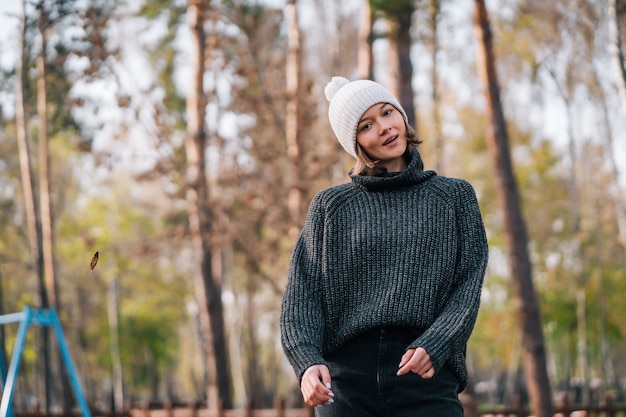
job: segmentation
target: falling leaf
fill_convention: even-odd
[[[90,267],[90,272],[92,272],[96,265],[98,261],[99,257],[99,253],[100,252],[96,251],[91,260]]]

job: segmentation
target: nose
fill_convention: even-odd
[[[389,125],[385,123],[381,123],[379,129],[380,135],[383,135],[387,133],[390,128],[390,126]]]

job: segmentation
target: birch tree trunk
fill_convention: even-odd
[[[109,329],[111,359],[112,381],[112,387],[111,410],[114,411],[122,408],[124,402],[123,375],[123,371],[120,350],[119,325],[119,296],[120,288],[118,272],[116,267],[115,274],[108,283],[107,304],[107,314]]]
[[[583,263],[584,257],[581,239],[581,212],[578,188],[577,150],[574,132],[574,119],[571,101],[571,87],[561,92],[565,100],[567,117],[568,151],[571,169],[567,178],[567,184],[570,203],[570,213],[572,220],[572,257],[573,273],[577,287],[576,292],[577,342],[577,373],[582,382],[582,403],[588,403],[590,396],[590,380],[588,358],[587,313],[585,287],[587,279],[584,273]],[[555,82],[558,86],[558,81],[555,76]]]
[[[622,48],[620,24],[619,16],[617,14],[617,10],[618,0],[607,0],[608,6],[608,15],[609,37],[611,56],[615,78],[615,83],[617,87],[622,106],[622,114],[626,119],[626,72],[623,48]]]
[[[208,184],[206,176],[206,162],[205,155],[207,139],[205,128],[206,102],[204,95],[203,82],[205,63],[205,45],[204,18],[210,7],[208,0],[189,0],[188,11],[192,36],[193,75],[186,105],[187,117],[187,131],[185,140],[186,164],[186,197],[188,205],[189,224],[195,261],[193,277],[203,335],[203,341],[207,360],[208,372],[207,403],[210,408],[216,409],[220,406],[227,408],[232,407],[231,381],[225,336],[223,309],[221,294],[221,278],[213,266],[213,254],[211,248],[211,213]]]
[[[551,389],[547,372],[545,347],[538,302],[533,286],[531,265],[527,248],[528,240],[525,222],[522,214],[520,198],[511,160],[508,135],[501,103],[493,50],[491,29],[484,0],[475,0],[475,32],[477,43],[477,59],[478,73],[484,85],[488,119],[487,144],[494,166],[497,195],[504,217],[504,225],[506,240],[511,268],[513,285],[517,300],[519,312],[519,320],[522,332],[522,358],[533,415],[540,417],[552,417]]]
[[[622,247],[626,258],[626,199],[619,184],[620,174],[620,168],[616,160],[615,154],[613,151],[613,134],[610,126],[609,115],[609,111],[606,100],[603,93],[602,106],[602,111],[604,122],[607,127],[606,131],[603,136],[605,140],[606,156],[608,160],[612,178],[611,179],[610,192],[613,198],[616,216],[616,221],[618,228],[618,240]]]
[[[567,119],[567,133],[568,155],[570,163],[570,170],[567,176],[567,187],[569,202],[571,222],[571,254],[572,272],[576,286],[576,301],[577,307],[576,311],[577,323],[577,375],[582,382],[582,403],[588,403],[590,396],[590,373],[588,359],[589,354],[587,330],[587,314],[585,288],[587,278],[584,274],[583,262],[584,258],[581,239],[581,212],[578,181],[578,162],[574,122],[575,118],[572,102],[573,92],[577,84],[568,78],[565,82],[561,83],[555,73],[549,71],[565,104]]]
[[[605,141],[605,149],[604,153],[609,162],[609,167],[611,175],[610,192],[614,202],[617,224],[619,233],[618,240],[621,244],[624,256],[626,257],[626,203],[619,182],[620,174],[613,147],[614,140],[610,122],[609,109],[605,93],[601,86],[600,79],[600,74],[595,66],[593,74],[595,79],[594,84],[600,86],[597,91],[601,97],[600,103],[602,111],[602,118],[605,131],[602,135]],[[598,293],[599,319],[598,323],[600,347],[601,369],[602,379],[608,381],[615,381],[615,374],[610,352],[610,344],[607,336],[606,327],[607,318],[604,285],[602,273],[598,277]],[[624,271],[622,271],[622,277],[624,277]]]

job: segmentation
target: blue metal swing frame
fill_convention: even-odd
[[[71,382],[72,387],[83,417],[91,417],[91,413],[84,396],[79,379],[74,367],[59,319],[54,309],[33,308],[26,306],[22,312],[3,315],[0,315],[0,325],[15,323],[20,323],[9,367],[7,370],[2,354],[0,357],[0,369],[2,380],[2,396],[0,404],[0,417],[15,417],[11,406],[13,393],[28,330],[31,325],[48,326],[52,327],[56,335],[60,351]]]

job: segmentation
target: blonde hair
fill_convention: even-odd
[[[380,175],[386,172],[385,168],[377,165],[380,161],[370,159],[357,141],[356,145],[357,161],[351,172],[352,175],[362,175],[373,176]],[[409,125],[405,123],[407,140],[407,148],[404,155],[405,159],[411,152],[411,148],[416,148],[423,142],[417,136],[416,131]]]

